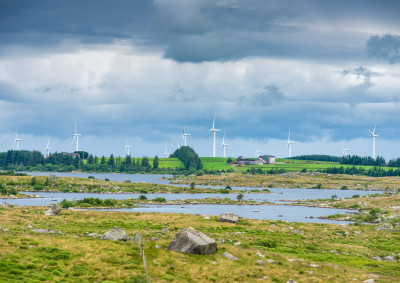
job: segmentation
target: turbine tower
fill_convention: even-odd
[[[220,132],[219,131],[218,129],[215,129],[215,113],[214,116],[213,124],[212,128],[209,130],[212,132],[213,138],[213,157],[215,157],[216,153],[216,132]]]
[[[187,133],[185,133],[185,128],[183,128],[182,139],[182,143],[185,147],[187,144],[187,137],[191,135]]]
[[[169,153],[168,152],[167,145],[166,145],[164,154],[166,159],[167,158],[168,158]]]
[[[230,145],[228,144],[226,144],[225,141],[225,132],[224,130],[224,134],[222,142],[223,154],[224,159],[226,156],[226,147]]]
[[[368,130],[372,138],[372,143],[373,147],[372,152],[372,158],[375,159],[375,138],[379,136],[375,134],[376,125],[375,124],[374,130],[372,132],[369,130]]]
[[[263,151],[256,149],[255,152],[256,157],[259,157],[261,152]]]
[[[289,130],[288,139],[287,143],[288,149],[288,157],[291,158],[291,147],[293,143],[294,145],[294,142],[290,140],[290,128]]]
[[[74,137],[72,143],[76,140],[76,151],[79,151],[79,137],[81,137],[81,134],[78,134],[77,129],[77,125],[75,120],[75,132]]]
[[[125,144],[125,149],[124,154],[125,152],[126,156],[130,156],[130,148],[132,148],[132,146],[128,145],[128,139],[127,137],[126,146]]]
[[[19,142],[20,142],[23,140],[20,138],[18,138],[17,128],[16,130],[16,135],[15,140],[16,150],[19,150]]]
[[[46,147],[46,148],[43,149],[47,151],[47,155],[45,156],[49,156],[50,154],[50,150],[51,150],[53,149],[49,147],[49,139]]]

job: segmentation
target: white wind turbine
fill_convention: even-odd
[[[51,150],[53,149],[49,147],[49,139],[46,147],[46,148],[43,149],[47,151],[47,155],[45,156],[49,156],[50,154],[50,150]]]
[[[130,156],[130,148],[132,148],[132,146],[128,145],[128,139],[127,137],[126,146],[125,144],[125,149],[124,154],[125,152],[126,156]]]
[[[169,153],[168,152],[167,145],[166,145],[164,154],[166,159],[167,158],[168,158]]]
[[[288,139],[287,143],[288,149],[288,157],[291,158],[291,147],[293,143],[294,145],[294,142],[290,140],[290,128],[289,130]]]
[[[374,130],[372,132],[369,130],[368,130],[372,138],[373,149],[372,152],[372,158],[375,159],[375,138],[379,136],[375,134],[376,125],[375,124]]]
[[[255,152],[256,157],[259,157],[261,152],[263,151],[256,149]]]
[[[212,132],[213,138],[213,157],[215,157],[216,153],[216,132],[220,132],[219,131],[218,129],[215,129],[215,113],[214,116],[213,124],[212,128],[209,130]]]
[[[182,138],[182,142],[185,147],[187,144],[187,137],[191,135],[185,132],[185,128],[183,128]]]
[[[223,154],[224,159],[226,156],[226,147],[230,145],[228,144],[226,144],[225,141],[225,132],[224,130],[224,134],[222,142]]]
[[[16,130],[16,135],[15,140],[16,150],[19,150],[19,142],[20,142],[23,140],[20,138],[18,138],[17,128]]]
[[[350,149],[346,148],[346,145],[344,145],[343,152],[343,156],[347,156],[349,155],[348,151],[349,153]]]
[[[77,129],[77,125],[75,121],[75,130],[74,137],[72,142],[73,144],[76,139],[76,151],[79,151],[79,137],[83,136],[80,134],[78,134]]]

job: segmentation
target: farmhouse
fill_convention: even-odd
[[[253,159],[246,159],[242,157],[244,156],[239,156],[236,161],[237,164],[242,165],[261,165],[265,163],[267,162],[262,158],[260,157]]]
[[[268,164],[274,164],[275,162],[275,156],[271,155],[265,155],[260,157],[267,161]]]

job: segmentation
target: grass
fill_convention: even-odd
[[[378,231],[373,225],[350,226],[257,220],[242,220],[237,224],[218,222],[218,217],[211,217],[208,221],[201,216],[178,214],[135,213],[88,211],[71,211],[63,210],[61,216],[49,217],[43,215],[44,208],[26,208],[1,209],[0,226],[10,229],[6,231],[0,230],[0,277],[4,281],[46,281],[91,282],[95,281],[132,282],[143,282],[143,267],[139,250],[135,244],[130,242],[110,242],[88,237],[87,233],[104,233],[114,226],[124,228],[129,236],[133,236],[140,230],[143,238],[150,278],[154,282],[251,282],[262,281],[285,282],[292,279],[298,282],[350,282],[354,278],[361,281],[371,278],[371,272],[380,275],[379,282],[394,282],[400,278],[400,272],[397,262],[381,261],[372,260],[371,256],[383,256],[400,253],[400,232],[388,231]],[[177,231],[188,226],[192,226],[213,238],[224,242],[218,244],[218,251],[215,255],[201,256],[172,252],[165,249],[173,238]],[[26,227],[30,224],[35,228],[49,228],[55,230],[61,230],[64,234],[37,234]],[[238,257],[237,261],[228,260],[221,255],[226,251]],[[266,263],[264,267],[255,262],[260,259],[266,262],[267,258],[275,260],[275,264]],[[160,232],[161,228],[168,228],[168,231]],[[336,250],[339,254],[333,254],[331,250]],[[260,257],[257,253],[262,253],[265,257]],[[311,267],[313,262],[319,267]],[[149,240],[156,237],[160,240]],[[241,241],[241,245],[233,245]],[[156,245],[162,246],[157,250]],[[302,234],[292,232],[296,230]]]

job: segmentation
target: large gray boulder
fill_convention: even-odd
[[[239,216],[235,215],[231,213],[227,213],[225,214],[221,214],[219,220],[219,222],[238,223],[239,219]]]
[[[192,227],[188,227],[178,232],[175,237],[169,245],[167,249],[170,250],[192,254],[206,255],[210,254],[214,254],[217,250],[217,244],[215,240],[211,238],[199,231]]]
[[[45,215],[53,216],[55,215],[59,215],[61,212],[61,206],[58,204],[54,204],[50,209],[45,212]]]
[[[104,234],[101,239],[103,240],[122,241],[127,241],[128,239],[128,235],[126,234],[124,229],[116,227],[114,227]]]

